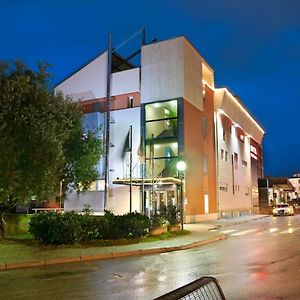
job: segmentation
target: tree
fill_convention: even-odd
[[[101,141],[97,132],[85,132],[83,128],[83,116],[80,109],[80,105],[68,97],[50,92],[49,85],[48,64],[39,64],[37,71],[31,70],[22,63],[18,61],[13,64],[0,62],[0,203],[3,211],[4,207],[15,205],[29,200],[33,197],[39,200],[49,199],[57,193],[60,182],[64,179],[64,186],[79,189],[85,189],[98,178],[96,165],[101,155]]]

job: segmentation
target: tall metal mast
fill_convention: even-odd
[[[112,60],[112,33],[110,32],[108,36],[108,41],[107,62],[107,85],[106,106],[106,125],[105,146],[105,183],[104,204],[104,209],[108,208],[107,207],[108,198],[109,178],[109,161],[110,139],[110,109],[111,87],[111,82]]]

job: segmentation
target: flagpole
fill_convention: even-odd
[[[132,211],[132,125],[130,125],[130,192],[129,190],[130,196],[130,214]]]

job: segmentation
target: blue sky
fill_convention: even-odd
[[[67,1],[63,0],[41,1],[30,0],[26,1],[2,0],[0,4],[0,59],[7,60],[21,59],[31,67],[35,67],[38,61],[46,61],[52,64],[53,82],[58,82],[98,53],[102,52],[107,44],[107,32],[112,31],[115,46],[142,27],[146,27],[148,42],[154,38],[161,40],[180,35],[185,35],[201,53],[215,70],[216,85],[228,87],[237,94],[265,128],[266,132],[264,147],[265,175],[286,176],[300,171],[300,136],[299,132],[300,116],[300,0],[242,0],[221,1],[183,0],[113,1],[81,0]]]

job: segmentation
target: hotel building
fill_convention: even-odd
[[[164,205],[184,206],[184,219],[186,223],[223,217],[237,216],[245,214],[258,213],[259,206],[258,193],[258,178],[263,176],[262,140],[265,132],[239,98],[226,88],[215,88],[214,71],[202,56],[186,38],[182,36],[168,40],[146,44],[141,47],[141,62],[138,68],[114,52],[112,58],[110,120],[108,196],[106,204],[104,200],[104,176],[103,159],[99,163],[100,179],[92,185],[90,191],[79,193],[71,192],[65,202],[65,210],[82,210],[85,204],[89,204],[95,212],[102,212],[107,209],[119,214],[128,212],[130,207],[129,186],[132,186],[132,209],[149,214]],[[108,51],[105,51],[57,85],[55,90],[71,96],[76,101],[80,101],[85,115],[85,126],[89,128],[98,127],[105,129],[106,112]],[[175,164],[180,160],[184,160],[187,166],[181,179]],[[132,127],[132,141],[131,152],[126,152],[128,133]],[[183,193],[183,202],[180,198]]]

